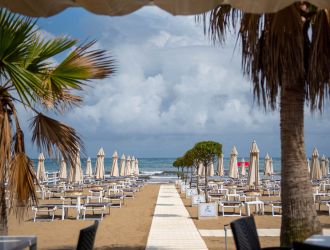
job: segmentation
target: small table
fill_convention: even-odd
[[[319,246],[329,247],[330,245],[330,236],[320,235],[314,235],[310,237],[305,240],[304,242],[310,244],[314,245]]]
[[[249,201],[244,203],[246,207],[246,215],[249,216],[250,216],[250,205],[255,205],[256,209],[256,211],[257,213],[262,212],[260,213],[264,214],[264,202],[259,200],[255,200],[257,201]]]
[[[20,250],[29,247],[30,250],[36,250],[37,248],[37,237],[35,236],[0,236],[0,249],[9,250]]]

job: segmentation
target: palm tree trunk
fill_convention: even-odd
[[[304,140],[304,109],[305,91],[301,86],[282,87],[281,95],[280,114],[281,144],[281,162],[282,166],[281,181],[282,218],[281,231],[281,246],[290,246],[293,241],[302,241],[313,234],[321,232],[321,227],[314,205],[312,194],[312,187],[309,176],[307,167]]]
[[[0,224],[0,235],[8,235],[8,227],[7,210],[5,195],[6,195],[5,188],[5,184],[3,180],[0,185],[1,185],[0,196],[0,219],[1,217]]]

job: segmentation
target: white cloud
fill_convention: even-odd
[[[240,68],[241,63],[239,47],[234,54],[235,38],[230,37],[226,47],[213,46],[203,33],[202,24],[196,24],[193,17],[172,16],[156,8],[146,8],[132,15],[121,17],[108,17],[92,15],[88,18],[79,19],[79,32],[98,39],[97,47],[110,50],[115,57],[119,67],[118,72],[111,78],[93,83],[93,88],[86,88],[85,104],[69,113],[66,118],[84,137],[90,150],[94,152],[101,145],[107,145],[110,151],[116,148],[134,151],[146,156],[177,156],[198,140],[213,139],[225,143],[225,153],[229,152],[234,143],[247,156],[251,140],[256,138],[260,148],[266,148],[272,155],[280,155],[279,138],[279,112],[265,112],[253,104],[251,84],[243,78]],[[326,144],[313,137],[313,133],[319,133],[329,139],[330,116],[326,115],[322,118],[312,118],[306,113],[307,142],[323,144],[323,150]]]
[[[176,18],[163,27],[163,22],[170,20],[165,14],[165,20],[160,20],[158,24],[146,26],[144,31],[146,35],[143,40],[138,39],[136,44],[129,39],[125,39],[110,49],[114,52],[119,64],[119,71],[113,78],[102,81],[94,86],[87,94],[87,104],[81,108],[77,109],[72,116],[72,121],[90,120],[94,125],[93,131],[107,130],[110,134],[114,133],[123,134],[128,133],[133,134],[216,133],[227,130],[231,132],[256,130],[260,124],[273,122],[272,116],[251,111],[252,99],[250,95],[250,85],[242,78],[239,67],[239,57],[233,54],[233,45],[228,49],[214,48],[204,37],[202,29],[195,24],[193,18]],[[99,44],[108,50],[107,44],[111,44],[111,38],[107,35],[99,39]],[[119,37],[125,37],[127,28],[124,26]],[[111,30],[117,24],[109,24],[109,28],[105,25],[104,30]],[[157,33],[149,32],[149,27],[157,27]]]

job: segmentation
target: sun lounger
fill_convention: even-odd
[[[111,194],[107,196],[103,197],[103,200],[109,202],[110,202],[112,207],[118,207],[120,208],[124,202],[125,195],[122,193],[118,193],[116,194]]]
[[[242,203],[239,201],[219,201],[219,207],[221,211],[223,216],[241,216],[241,211]],[[231,214],[225,213],[225,209],[227,208],[233,208],[233,213]],[[237,208],[239,212],[238,214],[235,212],[236,208]]]
[[[272,216],[281,216],[282,206],[281,201],[262,201],[264,202],[264,206],[270,206],[272,214]],[[279,212],[277,213],[276,214],[276,209]]]
[[[57,209],[57,205],[55,204],[43,204],[45,205],[32,206],[32,210],[34,213],[34,221],[35,223],[37,219],[37,215],[41,215],[46,213],[47,215],[51,216],[51,221],[53,221],[54,220],[55,212]]]
[[[95,214],[95,212],[100,212],[100,220],[103,220],[104,214],[107,208],[109,209],[109,213],[110,215],[110,211],[111,203],[106,203],[100,202],[102,203],[87,203],[83,205],[82,206],[81,210],[83,214],[83,218],[85,221],[86,217],[86,212],[88,211],[92,211],[93,213],[94,216]]]
[[[226,200],[231,201],[229,200],[240,201],[240,194],[234,193],[236,194],[226,194]]]
[[[40,185],[40,189],[39,187],[36,191],[37,194],[40,193],[40,197],[43,201],[45,199],[46,193],[46,188],[44,186]]]
[[[282,208],[281,202],[278,203],[275,203],[271,204],[272,212],[272,216],[281,216],[281,213],[280,215]],[[276,212],[275,213],[276,209],[278,209],[279,213],[277,215]]]
[[[135,197],[134,193],[137,191],[133,188],[125,188],[121,190],[124,192],[125,198],[133,198]]]
[[[327,207],[329,214],[330,217],[330,200],[321,200],[319,203],[319,212],[321,208],[321,205],[325,205]]]
[[[89,203],[91,201],[96,200],[97,202],[101,202],[103,197],[103,190],[89,190],[90,195],[88,196],[87,197],[87,203]]]
[[[225,194],[221,193],[214,192],[210,192],[209,195],[211,203],[213,201],[217,201],[224,200],[225,198]]]

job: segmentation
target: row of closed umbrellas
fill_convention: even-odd
[[[97,154],[96,162],[94,172],[93,170],[91,160],[89,157],[87,160],[85,176],[83,173],[79,152],[76,157],[74,164],[70,166],[70,171],[68,176],[67,171],[67,167],[66,162],[62,158],[60,165],[59,178],[68,180],[68,182],[73,183],[82,183],[84,177],[90,178],[93,177],[96,179],[105,179],[105,168],[104,163],[105,153],[103,148],[100,148]],[[127,155],[127,159],[124,153],[122,156],[118,167],[118,154],[116,150],[112,156],[112,163],[110,175],[114,177],[124,176],[139,175],[138,160],[133,156],[131,157]],[[45,181],[47,178],[44,164],[45,156],[41,152],[38,159],[37,176],[38,181]]]
[[[254,186],[256,182],[258,184],[260,179],[259,174],[259,150],[256,141],[254,140],[251,145],[249,165],[250,167],[248,173],[248,186]],[[236,147],[234,146],[231,152],[229,164],[229,171],[228,176],[235,179],[239,178],[238,164],[237,157],[238,153]],[[265,160],[265,173],[263,174],[270,176],[273,172],[273,167],[272,160],[267,153]],[[217,172],[219,176],[224,176],[224,156],[222,153],[218,160],[217,167]],[[214,169],[213,162],[211,162],[210,166],[207,167],[206,173],[209,177],[214,175]],[[202,176],[205,175],[205,167],[202,163],[199,163],[198,175]],[[246,175],[245,162],[244,158],[240,163],[242,167],[241,168],[241,175],[244,176]]]
[[[321,179],[324,177],[328,177],[329,171],[329,159],[323,155],[320,160],[319,158],[319,154],[317,149],[315,147],[312,154],[311,165],[307,159],[308,165],[308,167],[310,174],[311,179]]]
[[[259,174],[259,149],[255,140],[252,143],[250,150],[249,168],[248,173],[248,185],[253,186],[258,185],[260,179]],[[237,160],[238,152],[235,146],[234,146],[231,151],[229,165],[229,171],[228,176],[235,179],[239,178],[238,162]],[[265,160],[265,172],[264,174],[269,176],[273,173],[273,169],[272,160],[267,153]],[[219,176],[224,176],[223,155],[222,153],[218,161],[217,171]],[[244,176],[246,175],[245,162],[244,157],[240,163],[241,165],[241,175]]]
[[[308,159],[307,160],[308,170],[310,174],[311,179],[321,179],[324,177],[328,177],[329,171],[329,159],[323,155],[320,160],[318,152],[316,148],[314,148],[312,156],[311,165]],[[251,186],[256,184],[254,183],[259,183],[260,178],[259,175],[259,150],[255,140],[253,141],[250,149],[250,154],[248,176],[248,185]],[[229,171],[228,176],[232,178],[239,178],[240,174],[245,177],[246,173],[246,166],[244,158],[240,161],[241,169],[241,173],[239,173],[238,165],[239,165],[237,160],[238,152],[235,146],[231,150],[229,165]],[[274,172],[273,165],[273,161],[267,152],[265,157],[264,164],[264,176],[271,176]],[[223,153],[218,161],[217,171],[219,176],[224,176],[223,157]]]

